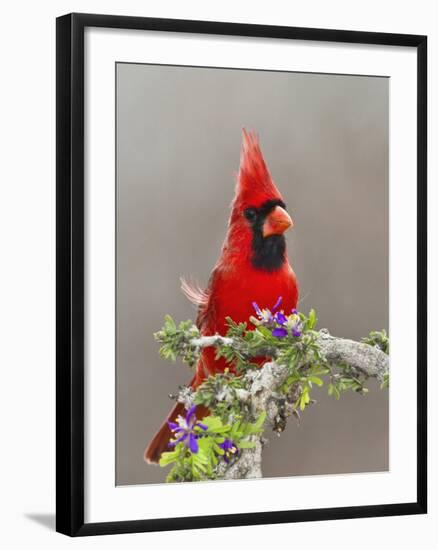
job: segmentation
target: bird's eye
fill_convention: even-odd
[[[255,220],[257,216],[257,212],[255,208],[246,208],[244,212],[245,217],[251,222]]]

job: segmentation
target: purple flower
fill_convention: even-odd
[[[237,456],[238,452],[239,452],[237,447],[233,442],[233,441],[229,439],[225,439],[219,446],[224,452],[223,456],[226,463],[228,463],[233,456]]]
[[[264,323],[267,324],[271,323],[276,320],[273,314],[280,306],[282,302],[282,298],[283,297],[279,296],[271,311],[268,309],[261,309],[255,301],[252,304],[255,311],[260,320]]]
[[[294,322],[291,326],[291,332],[294,337],[300,337],[302,333],[302,325],[301,321],[296,312],[296,310],[292,310],[292,311],[295,316]]]
[[[181,416],[176,417],[176,422],[168,421],[168,424],[176,439],[169,442],[169,446],[174,446],[180,442],[184,442],[184,445],[189,448],[192,453],[198,453],[199,447],[197,440],[199,436],[199,432],[195,431],[195,427],[204,430],[208,429],[206,425],[198,422],[195,413],[196,409],[196,405],[193,405],[187,412],[185,418]]]
[[[302,326],[298,316],[298,312],[294,307],[291,311],[291,315],[287,316],[285,315],[283,310],[278,310],[282,303],[282,297],[280,296],[271,310],[267,309],[261,309],[257,303],[253,302],[252,304],[261,323],[263,325],[270,329],[273,336],[277,338],[283,338],[288,336],[290,330],[293,337],[300,337],[302,333]],[[296,320],[292,318],[292,315],[296,316]]]
[[[287,324],[288,320],[282,311],[275,313],[274,318],[275,322],[280,325],[283,326]]]
[[[298,325],[296,325],[292,327],[292,335],[295,337],[300,337],[301,335],[301,331],[299,329]]]
[[[268,323],[272,322],[273,317],[271,312],[267,309],[261,310],[257,303],[253,302],[252,304],[254,309],[255,310],[258,317],[263,323]]]
[[[288,334],[287,328],[277,327],[272,330],[272,335],[275,337],[279,338],[283,338],[287,336]]]

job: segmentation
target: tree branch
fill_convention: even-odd
[[[344,363],[368,377],[375,377],[382,383],[384,375],[389,371],[389,356],[376,346],[371,346],[367,344],[358,342],[352,340],[341,338],[331,336],[326,329],[319,330],[319,336],[317,341],[323,354],[328,362],[333,365]]]
[[[256,418],[265,410],[267,414],[267,420],[278,432],[283,430],[276,427],[295,411],[293,404],[297,397],[297,385],[291,388],[288,400],[278,393],[278,389],[290,375],[289,367],[277,364],[274,360],[264,364],[262,368],[249,370],[244,376],[246,390],[240,390],[239,399],[245,402],[250,408],[252,415]],[[326,329],[321,329],[316,340],[319,347],[321,356],[326,363],[335,367],[341,364],[346,365],[354,371],[366,377],[374,377],[382,382],[389,369],[389,356],[377,347],[347,339],[339,338],[330,335]],[[225,479],[262,478],[262,460],[263,438],[253,436],[255,448],[242,450],[236,460],[231,465],[221,464],[217,477]],[[233,346],[233,339],[216,335],[212,336],[203,336],[191,340],[191,345],[201,348],[217,345]],[[181,391],[178,398],[188,406],[193,405],[193,391]],[[297,368],[305,368],[306,364],[302,362],[298,364]]]

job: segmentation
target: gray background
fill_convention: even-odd
[[[300,282],[301,310],[316,309],[320,327],[328,327],[334,335],[358,339],[373,329],[388,328],[388,82],[387,78],[121,64],[117,64],[117,390],[116,484],[162,483],[167,470],[143,463],[143,449],[173,404],[166,396],[191,379],[187,366],[161,361],[152,333],[160,328],[166,312],[178,320],[195,317],[196,313],[179,290],[179,276],[194,276],[204,285],[218,256],[225,233],[239,160],[242,126],[258,131],[267,164],[283,195],[296,226],[288,235],[288,255]],[[292,419],[281,439],[272,434],[264,455],[264,476],[281,476],[376,471],[388,469],[388,394],[371,381],[369,395],[344,394],[339,402],[326,395],[325,391],[314,390],[318,403],[304,412],[299,426]]]

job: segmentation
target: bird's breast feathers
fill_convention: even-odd
[[[216,269],[214,280],[211,281],[209,292],[210,299],[208,305],[204,306],[206,315],[202,330],[205,334],[217,332],[224,334],[226,330],[226,317],[230,317],[237,322],[247,322],[251,316],[255,314],[253,303],[255,302],[262,308],[272,308],[281,295],[284,311],[289,313],[296,306],[298,298],[298,287],[296,278],[290,264],[286,261],[281,269],[275,272],[269,272],[252,269],[243,270],[225,269]]]

